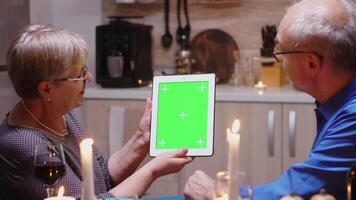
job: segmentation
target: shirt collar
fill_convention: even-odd
[[[316,102],[317,106],[317,110],[325,119],[326,120],[330,119],[330,117],[350,99],[356,91],[356,79],[353,79],[348,85],[339,91],[332,97],[323,104],[318,104],[320,103]]]

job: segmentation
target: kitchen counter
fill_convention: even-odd
[[[216,101],[221,102],[256,102],[297,103],[314,103],[314,98],[305,93],[297,91],[290,86],[286,86],[281,88],[267,88],[262,95],[259,95],[257,90],[251,87],[235,87],[228,85],[221,84],[216,86]],[[143,100],[146,98],[151,96],[151,89],[153,89],[149,87],[133,88],[103,88],[98,85],[96,85],[87,88],[85,92],[85,99],[122,99]]]

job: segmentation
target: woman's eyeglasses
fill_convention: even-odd
[[[272,53],[274,58],[275,58],[277,62],[281,63],[282,61],[281,55],[290,54],[299,54],[312,53],[316,55],[320,58],[322,59],[324,57],[316,52],[312,51],[275,51]]]
[[[74,78],[67,78],[55,79],[55,81],[85,81],[87,78],[88,70],[87,72],[87,68],[85,65],[84,70],[78,77]]]

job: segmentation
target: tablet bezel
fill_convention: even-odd
[[[153,78],[152,97],[152,106],[151,123],[150,146],[150,156],[154,157],[163,152],[170,151],[176,149],[168,149],[160,150],[156,149],[156,137],[157,123],[158,101],[158,91],[160,83],[179,82],[191,82],[208,81],[208,111],[207,144],[207,148],[188,148],[187,156],[212,156],[214,147],[214,126],[215,104],[215,74],[199,74],[197,75],[178,75],[160,76],[156,76]]]

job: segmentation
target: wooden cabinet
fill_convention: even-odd
[[[241,123],[240,164],[240,169],[247,173],[251,183],[254,185],[267,183],[275,179],[286,169],[292,164],[297,162],[301,162],[305,160],[314,141],[316,124],[313,110],[314,104],[290,103],[263,103],[241,102],[217,102],[215,113],[215,134],[214,153],[213,157],[199,157],[177,174],[167,176],[157,179],[147,192],[148,196],[170,195],[181,194],[184,188],[185,183],[195,170],[202,170],[214,178],[217,171],[227,170],[228,146],[226,140],[226,128],[231,127],[234,119],[239,118]],[[82,113],[85,127],[87,131],[93,135],[99,149],[103,151],[106,156],[108,155],[108,131],[107,124],[109,115],[108,110],[112,105],[125,107],[124,121],[124,137],[126,141],[135,133],[139,120],[144,108],[144,100],[135,101],[129,100],[87,100],[84,104]],[[146,158],[145,163],[151,158]]]
[[[267,114],[268,110],[273,110],[279,114],[281,111],[281,104],[269,103],[247,103],[225,102],[220,102],[216,104],[215,128],[215,133],[214,154],[212,158],[196,158],[193,163],[183,169],[181,173],[181,182],[185,183],[195,170],[198,169],[202,170],[214,178],[217,171],[227,170],[228,146],[226,140],[226,128],[231,127],[232,124],[235,118],[239,118],[241,125],[239,133],[241,134],[240,151],[240,169],[248,174],[249,177],[252,184],[261,184],[272,180],[280,174],[281,170],[281,156],[280,152],[281,142],[281,129],[276,128],[273,137],[274,141],[268,143],[267,126]],[[281,124],[280,115],[276,115],[274,121],[276,126]],[[273,155],[269,156],[268,153],[268,145],[272,145]],[[180,188],[184,187],[184,183]]]
[[[183,169],[180,175],[182,184],[178,190],[182,192],[182,188],[190,175],[197,169],[201,169],[214,178],[216,172],[227,169],[228,146],[226,140],[226,128],[231,126],[235,118],[240,118],[241,126],[240,132],[241,136],[240,152],[240,169],[247,173],[252,185],[264,184],[274,180],[286,169],[294,163],[298,162],[302,162],[306,159],[314,140],[316,123],[313,110],[314,104],[304,104],[266,103],[247,103],[225,102],[220,102],[216,104],[215,130],[215,139],[214,154],[213,158],[196,158],[193,163]]]
[[[125,108],[124,113],[123,132],[125,133],[122,137],[124,142],[128,141],[131,137],[137,130],[140,118],[144,111],[145,101],[141,100],[86,100],[82,106],[81,115],[83,122],[83,126],[86,131],[95,141],[96,146],[101,150],[105,157],[108,157],[109,153],[109,112],[111,107],[115,106]]]
[[[82,121],[84,128],[90,136],[94,138],[96,145],[105,157],[109,157],[109,122],[109,113],[111,107],[120,107],[125,108],[124,113],[124,123],[123,132],[126,133],[122,136],[124,143],[128,141],[136,131],[138,127],[139,121],[144,111],[145,101],[143,100],[86,100],[83,105],[81,111]],[[179,183],[177,174],[173,174],[160,178],[154,182],[147,192],[146,196],[150,196],[152,197],[173,194],[171,195],[178,194]],[[148,155],[142,163],[141,166],[148,162],[151,159]]]
[[[283,132],[282,143],[282,170],[288,169],[288,167],[294,163],[300,162],[304,161],[307,157],[315,139],[316,135],[316,120],[314,111],[315,107],[315,104],[294,104],[284,103],[283,106],[283,124],[282,128]]]

